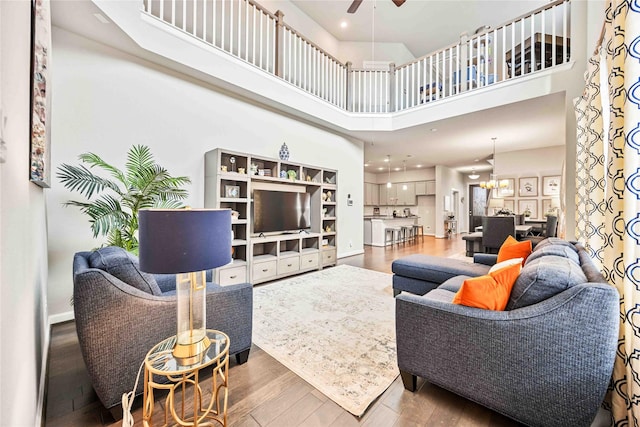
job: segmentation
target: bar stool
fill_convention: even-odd
[[[396,227],[387,227],[389,228],[385,228],[385,248],[387,245],[387,243],[391,243],[391,245],[399,241],[401,230],[400,228]]]
[[[414,231],[413,226],[403,226],[401,227],[403,238],[403,242],[412,241],[414,240]]]
[[[424,229],[423,225],[413,225],[413,229],[414,239],[417,239],[419,236],[422,241],[424,237]]]

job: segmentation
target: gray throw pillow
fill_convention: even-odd
[[[532,305],[547,299],[569,288],[582,283],[586,283],[587,279],[580,266],[567,258],[553,255],[549,255],[537,259],[525,265],[514,285],[506,309],[511,310]]]
[[[122,281],[140,290],[153,295],[161,295],[162,293],[153,275],[140,271],[138,258],[132,254],[119,247],[111,246],[96,250],[89,256],[89,266],[92,268],[97,268],[105,271]]]
[[[564,245],[554,244],[548,244],[540,248],[536,247],[536,250],[526,259],[525,265],[539,258],[550,255],[558,256],[566,258],[571,260],[580,266],[580,259],[578,253],[572,248],[568,247]]]

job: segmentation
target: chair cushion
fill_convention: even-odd
[[[504,310],[507,305],[512,288],[522,268],[521,262],[508,264],[504,267],[491,271],[487,275],[471,278],[465,280],[453,299],[453,303],[477,308],[493,310]]]
[[[587,279],[580,266],[567,258],[553,255],[549,255],[534,260],[525,265],[520,274],[513,287],[507,308],[509,310],[532,305],[549,298],[575,285],[587,282]]]
[[[497,259],[497,263],[507,260],[515,258],[523,258],[523,264],[532,251],[532,245],[530,241],[524,241],[520,242],[516,240],[513,236],[508,236],[504,243],[502,245],[499,250]]]
[[[98,249],[91,254],[89,258],[89,267],[103,270],[122,281],[140,290],[153,295],[161,295],[162,293],[153,275],[140,271],[138,258],[132,254],[119,247],[111,246]]]

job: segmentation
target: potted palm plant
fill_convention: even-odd
[[[128,152],[124,172],[93,153],[80,154],[79,159],[83,164],[76,166],[63,164],[58,168],[57,177],[68,190],[80,192],[87,201],[69,200],[64,205],[77,207],[88,216],[94,239],[100,235],[107,237],[107,244],[121,247],[137,255],[138,249],[138,210],[145,208],[179,208],[183,206],[180,201],[188,197],[188,191],[181,187],[191,182],[187,176],[172,177],[166,169],[156,163],[149,148],[143,145],[134,145]],[[91,171],[94,167],[102,169],[111,178],[106,178]]]

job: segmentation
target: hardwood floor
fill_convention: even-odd
[[[488,426],[514,426],[518,424],[492,411],[431,384],[423,383],[415,394],[404,390],[400,377],[375,401],[362,418],[357,418],[341,408],[258,347],[253,346],[248,362],[243,365],[235,365],[235,358],[231,358],[228,415],[228,425],[241,427],[272,426],[328,426],[332,427],[365,426],[381,427],[390,426],[457,426],[461,427]],[[45,426],[66,427],[120,426],[98,400],[91,386],[79,349],[74,322],[53,325],[52,329],[48,378],[48,388]],[[447,256],[464,253],[464,243],[460,238],[440,239],[425,236],[422,241],[390,248],[377,248],[365,246],[365,254],[342,259],[338,263],[391,273],[391,261],[399,257],[415,253]],[[142,425],[141,397],[134,404],[135,426]],[[158,415],[163,411],[161,402],[156,402],[156,411]]]

